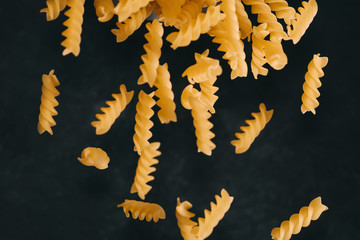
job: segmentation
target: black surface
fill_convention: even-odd
[[[255,80],[251,77],[230,81],[228,65],[222,59],[224,73],[217,82],[219,99],[215,106],[216,113],[211,119],[214,125],[216,147],[211,158],[197,152],[191,114],[180,105],[180,93],[188,82],[180,74],[194,62],[193,54],[210,48],[210,57],[221,58],[210,38],[204,35],[189,47],[173,51],[165,40],[161,62],[169,64],[177,108],[178,122],[162,126],[155,115],[152,141],[160,141],[162,154],[151,190],[145,200],[163,205],[168,217],[156,224],[126,218],[122,210],[115,207],[126,198],[138,199],[136,195],[129,194],[137,163],[137,155],[133,150],[132,140],[136,100],[132,102],[106,135],[97,136],[90,123],[112,93],[117,93],[119,85],[123,83],[137,94],[141,88],[148,92],[148,87],[136,85],[145,41],[143,35],[146,31],[144,26],[124,43],[116,44],[110,29],[115,26],[115,20],[104,24],[97,21],[91,1],[87,1],[80,57],[61,56],[61,46],[64,16],[52,22],[46,22],[45,15],[38,12],[45,6],[45,1],[10,1],[2,3],[0,10],[1,26],[0,43],[1,114],[0,147],[0,240],[31,239],[98,239],[181,239],[174,213],[177,197],[190,201],[197,216],[203,216],[203,211],[220,191],[224,187],[235,199],[229,211],[208,239],[270,239],[270,231],[317,196],[322,196],[323,201],[330,209],[293,239],[359,239],[360,164],[358,154],[359,119],[358,94],[359,84],[358,9],[353,1],[319,1],[319,12],[307,33],[297,45],[287,42],[283,44],[289,59],[288,65],[281,71],[270,70],[268,77]],[[41,91],[41,75],[53,69],[61,82],[58,111],[53,137],[47,134],[39,135],[36,129],[38,119]],[[310,113],[302,115],[300,111],[302,87],[307,66],[315,52],[329,57],[329,64],[324,70],[326,75],[322,80],[320,105],[315,116]],[[261,101],[274,110],[273,118],[245,155],[236,155],[230,143],[235,133],[253,111],[257,111]],[[87,146],[102,147],[111,158],[109,169],[102,171],[81,165],[76,159]],[[246,43],[247,55],[250,60],[250,44]]]

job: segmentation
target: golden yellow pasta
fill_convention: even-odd
[[[181,95],[181,102],[182,106],[186,109],[191,110],[192,107],[191,107],[189,98],[191,97],[201,93],[197,89],[193,88],[193,85],[192,85],[191,84],[184,88],[184,89]]]
[[[56,123],[52,117],[58,114],[54,107],[59,106],[59,102],[54,98],[59,95],[59,91],[55,88],[60,85],[60,84],[57,78],[54,74],[54,70],[52,69],[48,75],[44,74],[43,73],[42,80],[43,83],[42,88],[41,102],[40,109],[39,120],[37,128],[40,135],[46,131],[53,136],[53,132],[51,127],[56,125]]]
[[[152,108],[155,104],[155,100],[153,98],[154,92],[147,94],[141,90],[138,96],[138,102],[136,106],[136,112],[135,119],[136,123],[135,126],[135,133],[133,137],[134,145],[134,151],[137,151],[140,156],[142,151],[149,143],[149,139],[153,136],[150,130],[154,124],[150,119],[154,114]]]
[[[81,35],[82,29],[83,18],[84,10],[84,6],[85,0],[68,0],[67,5],[71,8],[65,12],[65,15],[68,16],[68,20],[65,21],[63,25],[67,27],[67,29],[61,33],[66,39],[60,44],[65,48],[62,54],[65,55],[71,53],[75,56],[78,56],[80,52]]]
[[[100,110],[104,113],[102,114],[96,114],[96,119],[97,117],[98,121],[94,121],[90,124],[96,128],[96,135],[100,135],[104,134],[109,131],[111,127],[115,121],[120,115],[121,113],[130,102],[132,100],[134,93],[134,91],[127,92],[126,86],[123,84],[121,84],[120,89],[120,93],[118,94],[112,94],[112,96],[115,100],[111,101],[107,101],[106,104],[110,107],[102,107]]]
[[[94,0],[94,6],[96,10],[96,15],[98,16],[98,20],[101,22],[106,22],[110,20],[114,15],[114,5],[112,0]]]
[[[160,146],[160,142],[153,142],[155,143],[151,143],[144,148],[139,158],[135,176],[133,184],[131,188],[131,193],[138,193],[138,196],[143,200],[145,199],[145,195],[150,191],[152,187],[146,183],[155,179],[150,174],[156,171],[156,168],[152,166],[159,163],[159,161],[155,158],[161,155],[161,152],[157,150]]]
[[[291,216],[289,221],[283,221],[280,227],[274,228],[271,233],[272,239],[277,240],[290,240],[291,236],[299,233],[302,227],[309,227],[311,220],[317,220],[324,211],[328,210],[327,206],[323,205],[321,202],[321,197],[318,197],[311,201],[309,205],[300,209],[299,214],[294,214]]]
[[[143,55],[141,57],[143,64],[140,65],[140,69],[142,73],[138,80],[138,84],[142,84],[147,83],[152,87],[155,82],[157,74],[157,69],[159,65],[159,59],[161,55],[161,48],[163,43],[162,38],[164,31],[162,24],[158,20],[154,19],[152,23],[147,23],[146,26],[149,32],[145,36],[148,42],[144,45],[144,49],[147,53]]]
[[[193,227],[198,226],[196,225],[198,224],[190,219],[196,215],[188,210],[193,207],[191,203],[187,201],[181,202],[179,197],[178,199],[177,197],[177,205],[175,213],[177,220],[178,225],[181,234],[184,239],[185,240],[196,240],[198,239],[194,233],[192,231]]]
[[[213,85],[216,81],[216,79],[212,79],[214,80],[210,80],[202,82],[199,84],[201,89],[201,100],[206,106],[210,113],[214,114],[215,112],[214,104],[215,104],[218,99],[218,96],[215,95],[219,88]]]
[[[65,9],[67,1],[68,0],[47,0],[46,2],[47,8],[44,8],[39,11],[42,12],[46,13],[46,15],[47,21],[51,21],[56,19],[59,15],[61,11]]]
[[[320,77],[324,76],[323,68],[327,65],[328,61],[328,57],[320,57],[320,54],[316,54],[311,61],[308,66],[308,71],[305,75],[305,82],[303,85],[303,90],[304,92],[302,96],[302,100],[301,111],[303,114],[310,110],[314,114],[316,114],[315,108],[319,107],[319,103],[317,99],[320,95],[318,89],[321,85]]]
[[[118,208],[123,207],[124,212],[126,216],[126,217],[130,218],[129,210],[132,214],[133,219],[139,218],[141,220],[147,219],[145,220],[149,222],[152,220],[157,223],[159,219],[165,219],[166,215],[164,210],[160,205],[153,203],[149,203],[140,201],[130,200],[126,199],[124,203],[120,204],[117,205]]]
[[[177,17],[176,22],[175,20],[174,26],[179,29],[181,26],[185,24],[190,22],[191,20],[196,18],[198,14],[202,12],[202,6],[205,1],[206,0],[187,0],[182,7],[180,12]]]
[[[159,5],[160,9],[159,20],[163,22],[164,22],[165,26],[173,26],[177,21],[177,19],[182,9],[182,6],[185,2],[185,0],[155,0],[158,5]]]
[[[147,6],[152,0],[120,0],[119,1],[115,8],[114,9],[115,14],[117,14],[118,18],[118,22],[122,22],[130,17],[130,15],[138,11],[142,8]]]
[[[110,160],[106,152],[104,151],[100,148],[90,147],[88,147],[84,149],[81,154],[81,157],[78,157],[78,160],[83,164],[86,166],[93,166],[101,170],[108,168],[108,165]]]
[[[240,30],[241,34],[240,33],[241,39],[244,39],[251,36],[249,35],[252,33],[253,27],[252,29],[252,24],[250,20],[242,2],[240,1],[242,0],[235,0],[236,13]]]
[[[318,6],[316,0],[310,0],[307,2],[303,1],[302,3],[303,7],[299,7],[298,9],[299,13],[296,13],[295,17],[296,19],[291,20],[291,24],[292,28],[288,29],[289,33],[289,38],[292,39],[292,40],[294,44],[298,43],[302,36],[303,36],[313,20],[318,10]]]
[[[155,7],[155,5],[154,4],[150,4],[145,7],[142,8],[138,11],[130,15],[130,18],[126,19],[124,22],[117,22],[116,24],[118,28],[119,29],[112,29],[111,31],[116,37],[116,41],[119,42],[123,42],[139,28],[145,20],[153,11]]]
[[[265,4],[266,3],[269,5],[270,9],[276,13],[276,17],[280,19],[284,19],[285,23],[288,25],[290,25],[290,20],[295,19],[295,9],[289,6],[288,7],[288,2],[285,0],[265,0]]]
[[[160,108],[160,109],[157,114],[160,121],[160,122],[164,124],[164,123],[177,122],[177,117],[175,112],[176,106],[175,102],[174,101],[174,94],[172,90],[172,85],[170,79],[170,74],[168,70],[168,66],[166,62],[165,64],[159,66],[157,70],[157,77],[154,85],[157,89],[155,92],[155,96],[159,98],[159,99],[156,103]]]
[[[262,25],[256,26],[253,27],[252,42],[252,53],[251,68],[254,78],[257,79],[259,74],[265,76],[268,74],[268,69],[266,69],[266,68],[262,66],[268,62],[265,58],[265,47],[267,42],[268,42],[265,38],[270,32],[266,30],[267,27],[265,22]]]
[[[260,108],[260,112],[250,114],[255,118],[251,120],[246,120],[245,123],[249,125],[247,126],[242,126],[240,127],[241,133],[235,133],[235,136],[239,139],[237,140],[232,140],[231,143],[235,148],[235,152],[238,154],[246,152],[248,150],[255,139],[260,133],[271,119],[273,114],[273,110],[266,110],[266,107],[262,102],[259,107]]]

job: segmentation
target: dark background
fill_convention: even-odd
[[[141,58],[146,30],[144,26],[125,42],[117,44],[110,30],[115,27],[115,19],[107,23],[98,23],[92,1],[86,2],[80,57],[62,56],[61,33],[65,28],[62,24],[66,18],[63,14],[54,22],[46,22],[45,14],[39,14],[40,9],[46,6],[45,1],[10,1],[2,3],[0,9],[1,31],[0,36],[1,122],[0,137],[0,240],[31,239],[95,239],[99,240],[128,239],[181,239],[174,214],[177,197],[190,201],[197,216],[203,216],[203,211],[220,191],[224,187],[235,199],[229,211],[208,239],[270,239],[271,230],[319,195],[330,209],[293,239],[359,239],[360,164],[358,155],[359,143],[359,114],[358,99],[359,79],[358,8],[355,1],[333,1],[319,1],[319,12],[303,39],[295,46],[290,42],[283,43],[290,63],[281,71],[270,70],[268,76],[255,81],[251,74],[246,78],[230,81],[228,64],[221,60],[224,72],[217,82],[219,99],[215,106],[216,112],[213,118],[216,148],[210,158],[197,152],[190,111],[183,109],[180,103],[181,90],[189,83],[180,75],[194,60],[193,54],[210,48],[210,56],[220,59],[222,55],[207,35],[187,47],[173,51],[165,40],[160,63],[168,62],[171,74],[177,110],[178,122],[163,126],[154,115],[153,141],[160,141],[162,152],[150,193],[146,196],[146,201],[159,203],[166,210],[167,218],[155,224],[126,218],[122,210],[115,207],[126,199],[139,199],[129,193],[138,160],[132,141],[137,94],[141,88],[150,93],[150,88],[136,84],[140,71]],[[324,70],[326,75],[322,79],[320,105],[315,116],[310,113],[303,115],[300,111],[302,87],[307,66],[315,52],[329,57],[329,63]],[[41,75],[54,69],[60,81],[56,123],[53,137],[46,133],[38,135],[37,128],[41,91]],[[262,101],[275,112],[272,120],[245,154],[236,155],[230,142],[239,128]],[[99,110],[123,82],[136,96],[107,134],[97,137],[91,124]],[[103,171],[80,164],[77,159],[83,149],[89,146],[102,147],[111,158],[109,168]],[[248,62],[250,58],[251,44],[245,42]],[[167,35],[173,29],[166,29]]]

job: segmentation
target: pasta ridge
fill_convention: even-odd
[[[235,133],[235,136],[239,139],[237,140],[232,140],[231,143],[235,148],[235,152],[238,154],[246,152],[248,150],[255,139],[260,133],[271,119],[273,114],[273,110],[266,110],[266,107],[262,102],[259,106],[260,112],[250,114],[255,118],[251,120],[246,120],[245,123],[249,125],[247,126],[242,126],[240,127],[241,133]]]
[[[250,37],[250,35],[252,32],[252,25],[251,20],[250,20],[242,2],[240,1],[242,0],[235,0],[235,4],[236,12],[235,10],[237,17],[239,26],[241,34],[240,35],[241,39],[246,39],[244,38]]]
[[[272,239],[277,240],[290,240],[291,236],[299,233],[302,227],[308,227],[312,221],[317,220],[324,211],[328,210],[328,207],[321,203],[321,197],[318,197],[311,201],[309,205],[301,208],[298,214],[293,214],[289,220],[282,222],[280,227],[274,228],[271,233]]]
[[[98,20],[101,22],[106,22],[110,20],[114,15],[114,5],[112,0],[94,0],[94,6],[96,10],[96,15],[98,16]]]
[[[104,113],[102,114],[96,114],[96,119],[97,117],[98,121],[92,121],[91,125],[96,128],[96,135],[102,135],[109,131],[111,127],[115,121],[130,102],[132,100],[134,93],[134,91],[127,92],[126,86],[122,83],[120,86],[120,93],[118,94],[112,94],[112,97],[116,100],[110,101],[106,101],[107,106],[109,107],[102,107],[100,110]]]
[[[317,114],[315,108],[319,107],[319,103],[317,99],[320,95],[318,89],[321,85],[320,77],[324,76],[323,68],[327,65],[328,61],[328,57],[320,57],[320,54],[316,54],[311,61],[308,66],[308,70],[305,76],[305,82],[303,85],[303,90],[304,92],[302,96],[302,100],[301,111],[303,114],[310,110],[313,114]]]
[[[187,0],[182,7],[180,12],[174,24],[175,27],[179,29],[182,25],[189,23],[192,19],[195,19],[198,15],[198,14],[202,12],[202,6],[204,2],[204,0]]]
[[[67,2],[67,0],[47,0],[46,3],[47,7],[40,10],[41,13],[46,13],[46,15],[47,21],[51,21],[57,19],[61,11],[65,9]]]
[[[275,12],[277,18],[282,19],[284,19],[284,21],[287,25],[291,25],[290,20],[295,19],[295,14],[296,12],[294,8],[289,6],[288,7],[288,2],[285,0],[265,0],[265,4],[266,2],[269,6],[271,10]]]
[[[141,8],[146,7],[149,3],[150,2],[154,0],[119,0],[119,1],[115,8],[114,9],[114,13],[117,14],[118,18],[118,22],[122,22],[130,17],[131,14],[136,12],[140,10]]]
[[[43,74],[42,79],[43,84],[42,87],[42,91],[40,109],[39,119],[37,128],[40,135],[46,131],[51,135],[53,135],[53,131],[52,131],[51,127],[56,125],[56,121],[52,118],[59,113],[54,108],[59,105],[59,104],[55,97],[60,94],[56,87],[60,85],[60,84],[57,78],[54,74],[54,70],[51,70],[49,75]]]
[[[177,204],[175,213],[180,232],[184,240],[194,240],[198,239],[194,233],[192,233],[193,226],[194,227],[198,225],[198,224],[190,219],[196,215],[188,210],[193,207],[191,203],[187,201],[181,202],[179,197],[178,199],[177,197]]]
[[[254,78],[257,79],[259,74],[260,75],[266,76],[268,73],[268,69],[262,66],[268,62],[265,58],[265,48],[266,42],[265,38],[269,33],[270,32],[265,29],[267,28],[266,23],[263,23],[262,25],[256,26],[253,27],[252,42],[252,54],[251,67]]]
[[[186,0],[156,0],[156,3],[159,5],[161,13],[159,15],[159,21],[164,22],[165,27],[166,26],[173,26],[177,21],[177,19],[179,15]]]
[[[153,203],[149,203],[140,201],[132,200],[125,199],[125,202],[121,204],[118,204],[117,207],[123,207],[124,212],[126,216],[126,217],[130,217],[129,210],[132,214],[133,219],[139,218],[141,220],[147,219],[145,220],[149,222],[152,220],[157,223],[159,219],[165,219],[166,215],[164,210],[160,205]]]
[[[61,33],[66,39],[60,44],[65,48],[62,53],[64,56],[71,53],[75,56],[78,56],[80,52],[81,35],[82,29],[83,18],[84,10],[84,6],[85,0],[68,0],[67,5],[71,8],[64,14],[69,18],[62,24],[68,28]]]

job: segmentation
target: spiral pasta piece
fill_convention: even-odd
[[[170,42],[173,49],[178,49],[176,48],[189,45],[193,41],[197,40],[201,36],[199,35],[209,31],[211,27],[217,25],[224,16],[220,11],[220,6],[212,6],[208,7],[206,13],[199,13],[196,18],[185,24],[180,27],[179,32],[174,32],[169,34],[165,39]]]
[[[157,150],[160,146],[160,142],[153,142],[155,143],[151,143],[145,147],[141,154],[139,158],[135,176],[134,181],[131,188],[131,193],[135,193],[137,192],[139,197],[143,200],[145,199],[145,195],[150,191],[152,187],[146,183],[155,179],[150,174],[156,171],[156,168],[152,166],[159,163],[159,161],[155,158],[161,155],[161,152]]]
[[[153,11],[155,7],[155,5],[154,4],[150,4],[145,7],[142,8],[138,11],[130,15],[130,17],[123,22],[117,22],[116,24],[118,28],[119,29],[112,29],[111,31],[116,37],[116,41],[118,42],[122,42],[124,41],[138,29],[140,28],[140,27],[147,17],[151,16],[150,15]]]
[[[130,102],[132,100],[134,93],[134,91],[127,92],[126,86],[123,84],[121,84],[120,89],[120,93],[118,94],[112,94],[112,96],[115,100],[111,101],[107,101],[106,104],[110,107],[102,107],[100,110],[104,113],[102,114],[96,114],[96,119],[97,117],[98,121],[94,121],[90,124],[96,128],[96,135],[102,135],[109,131],[111,127],[115,121]]]
[[[196,234],[192,233],[192,231],[193,227],[198,226],[196,225],[198,224],[190,219],[196,215],[188,210],[193,207],[191,203],[187,201],[181,202],[179,197],[178,199],[177,197],[177,204],[175,213],[177,220],[178,225],[181,234],[184,239],[185,240],[197,240]]]
[[[141,220],[147,219],[145,220],[149,222],[152,220],[157,223],[159,219],[165,219],[166,215],[164,210],[160,205],[153,203],[141,202],[143,201],[130,200],[126,199],[124,203],[120,204],[117,205],[118,208],[123,207],[124,212],[126,216],[126,217],[130,218],[129,210],[132,214],[133,219],[137,219],[138,218]]]
[[[42,13],[46,13],[46,15],[47,21],[51,21],[56,19],[59,15],[61,11],[65,9],[67,2],[67,0],[47,0],[46,2],[47,8],[44,8],[39,11]]]
[[[253,29],[252,26],[252,24],[245,9],[243,4],[242,4],[241,0],[235,0],[236,15],[237,15],[238,22],[241,34],[240,33],[241,39],[246,39],[244,38],[250,37],[250,35]]]
[[[318,10],[318,6],[316,0],[310,0],[307,2],[303,1],[302,3],[303,7],[299,7],[298,9],[299,13],[296,13],[295,16],[296,19],[292,19],[291,21],[292,29],[290,28],[288,29],[289,33],[289,37],[293,42],[294,44],[298,43],[301,38],[305,33],[308,28],[316,15]]]
[[[273,114],[273,110],[266,110],[266,107],[262,102],[259,107],[260,108],[260,112],[250,114],[255,118],[251,120],[246,120],[245,123],[249,125],[247,126],[242,126],[240,127],[241,133],[235,133],[235,136],[239,139],[237,140],[232,140],[231,143],[234,147],[235,145],[235,150],[236,154],[244,153],[248,150],[255,139],[260,133],[271,119]]]
[[[110,159],[105,151],[104,151],[100,148],[90,147],[88,147],[84,149],[81,154],[81,157],[78,157],[78,160],[83,164],[86,166],[93,166],[101,170],[108,168],[108,164],[110,160]]]
[[[119,0],[119,2],[118,3],[114,9],[114,13],[117,14],[118,18],[118,22],[122,22],[130,17],[131,14],[135,13],[141,9],[142,8],[147,6],[152,0]]]
[[[151,88],[154,84],[156,79],[157,73],[157,69],[159,65],[159,59],[161,55],[161,48],[163,43],[162,38],[164,31],[162,24],[158,20],[154,19],[152,23],[147,23],[146,26],[149,32],[144,35],[148,42],[143,46],[146,53],[140,57],[143,61],[143,64],[140,65],[140,69],[142,73],[138,80],[138,84],[148,83]]]
[[[114,5],[112,0],[94,0],[94,6],[96,10],[96,15],[98,16],[98,20],[101,22],[106,22],[110,20],[114,15]]]
[[[265,0],[265,4],[266,3],[269,5],[270,9],[276,13],[276,17],[280,19],[284,19],[285,23],[288,25],[290,25],[290,20],[295,19],[295,13],[296,13],[295,9],[289,6],[288,7],[288,2],[285,0]]]
[[[324,211],[328,210],[328,207],[322,204],[320,196],[311,201],[309,205],[301,208],[298,214],[294,214],[290,217],[289,221],[283,221],[280,227],[274,228],[271,233],[272,239],[277,240],[290,240],[291,236],[299,233],[302,227],[309,227],[311,220],[317,220]]]
[[[159,20],[163,22],[164,22],[165,26],[173,26],[177,21],[177,19],[182,9],[182,7],[185,2],[185,0],[156,0],[156,2],[160,7],[161,14],[159,16]]]
[[[181,11],[178,15],[176,20],[174,24],[174,26],[178,29],[183,25],[190,22],[191,20],[196,18],[198,14],[202,12],[202,6],[205,1],[206,0],[187,0],[184,4],[181,9]]]
[[[177,117],[175,112],[176,106],[176,105],[174,101],[174,94],[172,90],[172,85],[170,79],[170,74],[168,70],[168,66],[166,62],[165,64],[159,66],[157,70],[157,77],[154,85],[157,89],[155,92],[155,96],[159,98],[159,99],[156,103],[160,108],[160,109],[157,114],[159,119],[161,123],[177,122]]]
[[[149,143],[148,139],[149,140],[152,136],[151,129],[154,123],[150,120],[154,113],[152,108],[155,104],[155,100],[153,98],[154,92],[147,94],[141,90],[138,96],[138,102],[136,106],[136,110],[135,121],[136,121],[135,128],[135,133],[133,137],[134,145],[134,151],[137,151],[140,156],[142,151]]]
[[[40,135],[46,131],[53,136],[53,132],[51,127],[56,125],[56,123],[52,117],[58,114],[54,107],[59,105],[58,101],[54,98],[60,94],[56,87],[60,85],[60,84],[57,78],[54,74],[54,70],[51,70],[49,75],[43,74],[42,79],[43,84],[42,87],[42,91],[40,109],[39,120],[37,128]]]
[[[256,26],[253,27],[252,42],[252,52],[251,69],[254,77],[256,80],[259,74],[265,76],[268,74],[268,69],[267,69],[262,66],[268,62],[265,58],[265,48],[266,42],[265,38],[269,33],[270,32],[266,30],[266,23],[263,23],[262,25]]]
[[[321,85],[320,77],[324,76],[323,68],[327,65],[328,61],[328,57],[320,57],[320,54],[316,54],[311,61],[308,66],[308,71],[305,75],[305,82],[303,85],[303,90],[304,92],[302,96],[302,100],[301,111],[303,114],[310,110],[314,114],[316,114],[315,108],[319,107],[319,103],[317,99],[320,95],[318,89]]]
[[[85,0],[68,0],[67,5],[71,8],[65,12],[65,15],[68,16],[68,20],[65,21],[63,25],[67,27],[67,29],[61,33],[66,39],[60,44],[65,48],[62,53],[64,56],[71,53],[75,56],[78,56],[80,52],[81,35],[82,29],[83,18],[84,10],[84,6]]]

